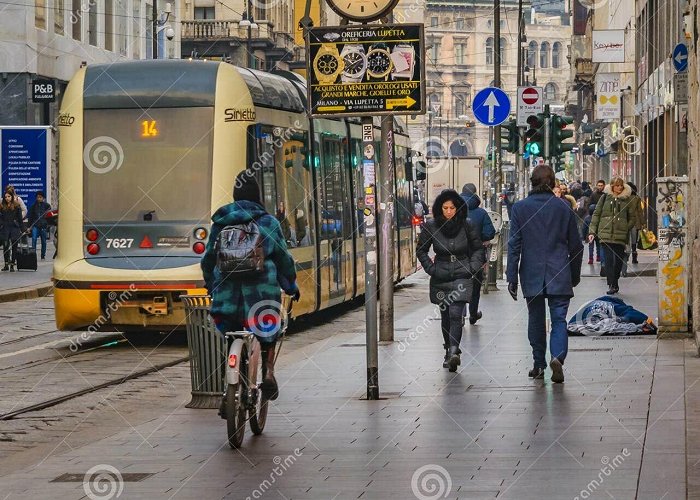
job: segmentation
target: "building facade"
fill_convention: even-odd
[[[422,18],[425,24],[427,48],[425,58],[428,113],[408,122],[415,150],[423,151],[427,156],[480,156],[488,158],[493,139],[489,128],[476,123],[471,109],[473,96],[480,90],[494,83],[494,43],[493,4],[488,2],[472,2],[457,6],[455,2],[431,1],[425,3]],[[542,87],[546,104],[564,106],[568,92],[569,76],[568,47],[571,35],[567,14],[554,12],[542,13],[532,9],[524,13],[526,48],[523,52],[523,64],[528,67],[527,82]],[[518,15],[517,2],[507,1],[502,4],[500,35],[501,41],[501,86],[515,103],[517,89],[518,45]],[[503,161],[513,163],[515,159],[506,154]]]
[[[153,25],[152,4],[141,0],[91,0],[87,2],[76,0],[36,0],[36,2],[14,3],[4,6],[0,18],[0,92],[3,104],[0,108],[0,125],[50,125],[55,123],[63,91],[69,80],[81,65],[153,57]],[[178,13],[173,3],[167,23],[163,23],[162,29],[171,28],[171,41],[162,36],[161,56],[179,57],[179,32]],[[48,105],[32,103],[31,84],[36,78],[49,79],[55,81],[56,101]],[[161,13],[166,9],[166,3],[159,1],[157,7]]]

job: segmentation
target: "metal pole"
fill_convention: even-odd
[[[252,2],[249,0],[247,10],[249,24],[248,27],[247,50],[249,57],[248,67],[252,70],[255,62],[254,57],[252,51],[252,24],[254,20],[252,13]]]
[[[379,266],[380,275],[379,280],[379,297],[380,301],[379,324],[379,340],[384,341],[394,341],[394,335],[394,235],[395,228],[394,223],[394,153],[393,126],[393,116],[383,116],[381,120],[381,162],[379,172],[380,189],[379,198],[379,221],[381,225],[379,240],[380,261]]]
[[[551,163],[551,159],[550,144],[551,140],[550,135],[550,105],[546,104],[544,107],[545,120],[544,121],[544,152],[543,156],[548,163]]]
[[[157,36],[158,28],[158,19],[157,0],[153,0],[152,9],[152,21],[153,25],[152,32],[152,59],[158,59],[158,40]]]
[[[500,23],[501,15],[500,11],[501,5],[500,0],[494,0],[494,86],[498,88],[502,88],[501,81],[501,58]],[[495,193],[497,197],[497,213],[502,216],[502,201],[499,195],[502,185],[502,167],[501,128],[498,124],[494,129],[494,143],[495,149],[493,157],[494,158],[495,184]],[[495,264],[496,270],[496,275],[495,279],[499,279],[498,273],[502,271],[502,251],[498,251],[498,260]]]
[[[362,132],[364,156],[363,161],[364,187],[364,207],[363,211],[364,219],[365,265],[365,296],[366,330],[367,389],[367,400],[379,400],[378,361],[377,324],[377,231],[375,198],[376,194],[375,166],[374,133],[373,118],[365,116],[362,120]]]

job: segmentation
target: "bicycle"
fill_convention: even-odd
[[[267,418],[268,410],[268,401],[264,396],[258,381],[262,382],[266,375],[265,365],[261,362],[261,346],[254,334],[248,331],[226,332],[226,336],[230,343],[226,366],[226,381],[222,416],[227,422],[227,435],[229,446],[235,449],[241,446],[245,434],[246,420],[246,414],[253,435],[259,435],[263,432]],[[293,303],[291,298],[283,295],[283,301],[288,300],[288,305],[280,310],[280,334],[277,351],[275,355],[275,362],[279,354],[288,325]]]

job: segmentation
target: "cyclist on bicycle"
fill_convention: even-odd
[[[261,201],[260,188],[252,172],[245,170],[235,180],[233,194],[234,202],[220,207],[212,217],[213,222],[206,250],[201,262],[206,287],[212,298],[210,313],[219,331],[223,334],[245,329],[253,332],[261,345],[263,364],[266,374],[261,386],[262,393],[272,401],[278,397],[278,388],[274,373],[275,347],[280,328],[281,289],[295,300],[299,300],[300,294],[296,281],[295,263],[288,250],[279,222],[274,216],[267,213]],[[247,258],[248,262],[260,259],[254,272],[226,272],[224,267],[221,247],[227,243],[220,238],[222,232],[234,236],[233,240],[243,242],[247,235],[254,234],[253,250]],[[232,245],[230,235],[227,244]]]

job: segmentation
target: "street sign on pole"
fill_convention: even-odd
[[[688,73],[686,72],[674,74],[673,83],[674,81],[674,103],[688,103]]]
[[[517,110],[516,123],[518,127],[527,126],[527,120],[529,116],[538,114],[543,112],[544,107],[543,92],[542,87],[525,86],[521,87],[518,87],[517,96]]]
[[[510,114],[511,106],[510,100],[505,92],[499,88],[493,87],[487,87],[478,92],[475,96],[472,103],[472,107],[475,118],[481,123],[488,126],[497,126],[504,122]]]
[[[683,43],[678,43],[675,47],[672,54],[672,61],[676,72],[683,72],[687,71],[688,61],[688,50],[687,45]]]

